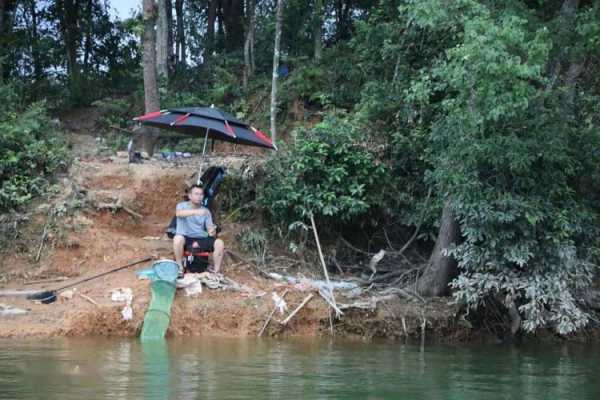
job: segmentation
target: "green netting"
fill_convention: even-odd
[[[171,313],[171,307],[176,289],[175,282],[177,275],[177,264],[171,261],[160,261],[153,266],[153,270],[161,272],[153,280],[151,288],[152,292],[152,299],[146,313],[141,334],[141,340],[163,338],[169,326]],[[164,273],[164,270],[175,269],[175,274]],[[162,280],[157,277],[162,276],[168,277],[169,280]]]

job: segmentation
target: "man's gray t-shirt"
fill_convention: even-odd
[[[207,212],[203,215],[199,216],[181,217],[177,217],[177,226],[176,233],[187,237],[200,238],[208,237],[208,228],[214,226],[210,212],[207,208],[203,207],[201,208]],[[187,210],[196,209],[188,202],[182,202],[177,204],[176,210]]]

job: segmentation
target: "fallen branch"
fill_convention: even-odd
[[[323,269],[326,280],[331,297],[331,301],[333,304],[337,314],[340,309],[335,305],[336,303],[332,287],[322,251],[314,218],[313,214],[311,212],[310,218],[315,239],[317,246],[318,252]],[[335,317],[339,317],[339,313],[337,316]]]
[[[259,332],[257,337],[261,337],[269,323],[272,319],[278,307],[278,306],[276,303],[273,309],[269,315],[263,326]],[[279,298],[284,299],[287,294],[289,290],[287,288]]]
[[[313,293],[310,293],[294,311],[280,323],[285,326],[295,315],[297,313],[311,300],[314,295]]]
[[[98,307],[99,307],[99,304],[94,300],[90,297],[81,293],[78,293],[80,297],[81,296],[84,299]]]
[[[336,316],[340,316],[344,314],[343,313],[335,303],[329,298],[327,293],[325,293],[320,289],[319,288],[319,293],[322,298],[330,305],[330,307],[334,309],[336,313]]]
[[[372,280],[375,275],[377,272],[377,265],[384,257],[386,253],[385,250],[382,249],[372,257],[369,263],[369,268],[372,272],[371,276],[370,276],[369,280]]]

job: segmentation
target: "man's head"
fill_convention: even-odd
[[[198,206],[203,204],[202,203],[204,197],[204,193],[202,185],[194,184],[189,188],[188,195],[189,199],[193,204],[198,205]]]

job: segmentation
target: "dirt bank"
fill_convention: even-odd
[[[33,207],[28,214],[29,220],[15,237],[14,252],[8,251],[2,262],[0,290],[17,289],[33,290],[55,288],[150,255],[160,258],[171,258],[171,243],[164,233],[176,204],[182,198],[185,183],[200,164],[197,158],[182,160],[175,163],[158,160],[147,160],[142,164],[129,164],[126,157],[101,157],[94,154],[95,139],[80,133],[73,136],[75,151],[78,156],[68,175],[63,178],[56,196]],[[69,299],[61,297],[53,304],[38,304],[21,298],[0,297],[5,309],[9,307],[25,310],[25,314],[0,317],[0,337],[109,335],[134,336],[138,334],[150,299],[150,285],[148,281],[138,279],[135,272],[152,264],[146,263],[135,267],[80,285]],[[242,292],[215,290],[206,290],[197,297],[186,297],[183,291],[178,291],[173,306],[171,324],[167,335],[215,335],[238,336],[257,335],[273,307],[271,293],[289,290],[286,300],[292,311],[308,294],[294,286],[263,277],[250,265],[226,256],[224,274],[263,296],[250,296]],[[456,317],[457,311],[443,301],[421,303],[391,297],[370,310],[350,309],[330,326],[329,307],[317,294],[285,327],[274,321],[266,331],[266,335],[328,335],[332,325],[336,334],[366,337],[420,337],[424,331],[427,337],[455,336],[466,332]],[[132,320],[124,321],[121,315],[123,305],[110,300],[110,289],[129,286],[134,292]],[[261,159],[229,155],[212,159],[211,164],[224,165],[231,169],[244,169]],[[236,233],[248,227],[225,220],[221,236],[230,250],[243,255],[236,242]],[[353,302],[340,295],[338,302]]]

